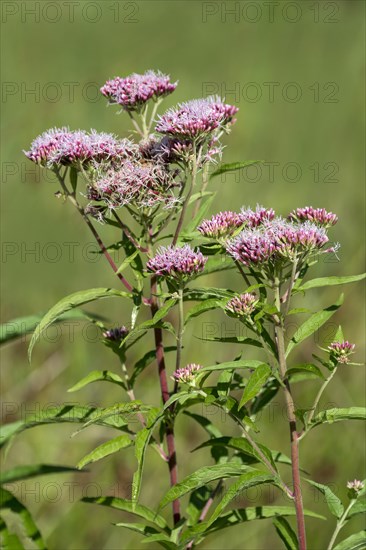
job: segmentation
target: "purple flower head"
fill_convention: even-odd
[[[293,211],[289,214],[288,219],[292,221],[298,221],[300,222],[309,221],[321,226],[328,228],[336,224],[338,220],[337,215],[331,212],[328,212],[323,208],[314,209],[311,205],[310,207],[299,208]]]
[[[243,230],[238,236],[228,243],[227,248],[228,253],[237,261],[246,266],[255,266],[269,261],[274,255],[276,250],[276,246],[273,238],[265,233],[262,229],[254,228],[249,228]]]
[[[229,301],[226,306],[226,310],[230,313],[236,316],[243,317],[250,316],[255,310],[256,306],[258,302],[258,298],[253,294],[249,293],[245,293],[240,295],[236,296]]]
[[[113,342],[119,342],[123,340],[127,335],[130,331],[124,326],[120,326],[122,327],[118,327],[111,329],[107,330],[103,333],[103,337],[107,340]]]
[[[131,204],[139,208],[149,208],[157,206],[160,204],[167,208],[173,207],[177,200],[173,193],[174,189],[177,184],[174,178],[174,173],[170,172],[164,165],[158,163],[148,162],[139,162],[135,160],[126,160],[118,170],[110,170],[99,178],[96,184],[95,193],[100,197],[99,200],[104,200],[111,209]]]
[[[256,227],[264,223],[264,222],[273,220],[275,216],[275,211],[271,208],[267,209],[259,205],[258,204],[255,211],[249,208],[242,208],[240,214],[242,220],[242,224],[246,223],[247,227]]]
[[[205,99],[198,99],[179,104],[177,108],[170,109],[163,115],[159,119],[156,129],[157,132],[181,139],[187,139],[192,140],[205,138],[213,133],[216,129],[223,129],[235,122],[234,117],[238,110],[237,107],[229,105],[223,103],[220,98],[209,97]]]
[[[364,484],[362,481],[355,479],[352,481],[347,482],[347,487],[351,492],[352,496],[356,496],[354,495],[357,494],[364,488]]]
[[[338,363],[342,363],[345,364],[349,362],[349,356],[353,353],[355,348],[355,344],[351,344],[351,343],[347,341],[341,342],[335,342],[331,343],[328,347],[331,355],[336,359]]]
[[[109,103],[121,105],[127,111],[140,111],[150,99],[156,100],[161,97],[168,95],[174,91],[177,86],[178,82],[174,83],[170,82],[170,77],[159,72],[150,70],[142,74],[133,74],[124,78],[118,77],[107,81],[100,90],[103,95],[108,98]]]
[[[173,373],[173,376],[175,380],[181,383],[185,383],[189,384],[193,382],[194,382],[195,376],[202,366],[198,364],[191,363],[186,366],[186,367],[178,369]]]
[[[137,146],[127,139],[119,139],[111,134],[103,133],[99,133],[94,130],[88,132],[81,130],[75,131],[71,131],[66,128],[60,128],[47,131],[34,140],[29,151],[25,153],[28,158],[35,162],[51,168],[56,165],[72,166],[79,167],[81,163],[84,167],[92,163],[100,163],[105,162],[114,163],[131,156],[137,154]]]
[[[212,219],[203,220],[197,229],[203,235],[207,237],[213,238],[217,238],[228,237],[232,235],[239,226],[243,225],[242,216],[232,211],[224,211],[212,216]]]
[[[159,248],[156,255],[147,262],[147,269],[161,276],[172,278],[182,282],[194,276],[203,271],[207,258],[204,257],[201,252],[195,252],[189,245],[185,245],[182,247],[178,247],[172,246]]]

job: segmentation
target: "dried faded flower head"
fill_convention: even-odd
[[[139,209],[144,208],[151,208],[161,205],[167,208],[171,208],[176,204],[177,200],[174,194],[175,188],[179,185],[175,178],[176,173],[167,169],[167,167],[160,163],[150,162],[142,162],[135,160],[127,160],[121,164],[118,170],[112,169],[96,178],[95,191],[99,198],[96,200],[103,200],[111,210],[126,205],[132,205]]]

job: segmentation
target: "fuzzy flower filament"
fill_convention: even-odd
[[[238,110],[235,106],[224,104],[220,98],[210,97],[205,99],[198,99],[179,104],[178,107],[170,109],[160,117],[156,127],[157,132],[179,139],[187,139],[191,141],[201,141],[206,139],[212,135],[216,130],[228,130],[229,126],[235,122],[234,117]]]
[[[119,139],[111,134],[105,133],[99,133],[93,129],[89,132],[81,130],[71,131],[67,128],[55,128],[45,132],[34,140],[31,145],[30,150],[24,152],[27,157],[34,162],[52,169],[57,166],[72,166],[79,169],[80,167],[87,168],[93,164],[108,163],[113,164],[137,154],[137,146],[127,139]]]

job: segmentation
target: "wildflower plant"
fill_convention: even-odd
[[[56,174],[60,192],[80,214],[122,287],[85,289],[61,299],[36,325],[29,347],[29,358],[42,333],[52,324],[65,318],[70,310],[83,317],[82,305],[107,297],[132,302],[130,319],[122,306],[120,318],[107,325],[99,316],[93,319],[100,332],[100,343],[116,356],[116,370],[85,372],[69,391],[79,391],[92,382],[107,381],[121,388],[121,401],[103,408],[73,407],[73,414],[66,415],[62,408],[49,409],[41,418],[29,418],[5,426],[3,445],[21,431],[42,424],[70,421],[80,423],[81,430],[95,423],[115,429],[116,436],[93,449],[75,465],[79,469],[133,445],[137,464],[130,499],[106,496],[83,498],[84,503],[107,506],[138,516],[138,523],[122,522],[116,527],[138,531],[148,544],[171,549],[194,548],[218,530],[241,524],[244,542],[246,522],[258,519],[271,520],[287,549],[315,548],[316,534],[307,543],[306,518],[326,519],[316,511],[303,507],[303,487],[307,482],[321,492],[337,522],[327,550],[361,548],[364,533],[356,533],[339,543],[338,536],[345,523],[364,510],[364,481],[347,482],[349,504],[345,507],[329,487],[311,479],[306,464],[300,464],[299,448],[317,426],[333,422],[366,419],[363,407],[321,409],[322,394],[339,369],[352,368],[356,345],[346,340],[340,327],[331,343],[301,364],[292,363],[293,352],[335,314],[343,303],[343,295],[334,303],[314,312],[292,305],[312,289],[360,281],[364,275],[316,278],[318,260],[325,254],[334,254],[338,246],[331,246],[329,233],[339,218],[323,208],[297,207],[290,213],[276,214],[273,208],[244,206],[236,212],[223,211],[206,218],[214,193],[207,189],[213,176],[251,164],[247,162],[218,165],[222,152],[222,141],[234,125],[238,109],[215,97],[188,101],[157,116],[158,105],[178,87],[166,75],[152,71],[107,81],[100,92],[131,119],[135,140],[123,139],[108,134],[64,128],[49,130],[34,140],[25,156]],[[246,329],[248,336],[203,337],[213,346],[231,343],[230,361],[208,365],[199,365],[184,335],[187,325],[214,311],[223,319],[233,317]],[[202,425],[209,437],[198,448],[210,448],[211,454],[203,466],[182,479],[178,466],[186,457],[176,451],[175,438],[177,417]],[[274,450],[265,446],[260,433],[260,413],[278,395],[283,393],[290,437],[288,449]],[[155,480],[156,506],[150,509],[140,501],[145,459],[153,449],[160,455],[171,484],[166,494]],[[270,485],[287,500],[287,505],[267,505],[259,500],[255,507],[235,508],[235,498],[248,489],[265,484]],[[20,510],[28,535],[35,542],[42,540],[25,506],[4,486],[3,491],[5,507]],[[147,368],[159,382],[159,407],[145,401],[139,386],[139,375]],[[239,281],[235,289],[205,287],[204,276],[222,271],[223,277],[228,269],[236,270]],[[293,384],[309,379],[320,385],[311,403],[299,403],[294,399]],[[225,434],[196,409],[208,405],[224,412],[232,421]],[[287,320],[306,316],[288,342],[285,337]],[[98,221],[109,228],[112,246],[104,243],[98,231]],[[117,267],[110,251],[114,248],[124,249],[125,260]],[[174,338],[173,354],[166,354],[165,337],[169,332]],[[255,346],[259,355],[257,360],[248,358],[248,346]],[[21,478],[14,469],[5,475],[5,482]],[[133,351],[144,346],[143,356],[135,363]],[[33,467],[33,475],[45,473],[45,465]],[[153,334],[154,348],[150,350],[149,337]],[[6,524],[3,532],[10,537]]]

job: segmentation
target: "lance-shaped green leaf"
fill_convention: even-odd
[[[222,437],[214,437],[195,448],[194,451],[207,447],[214,446],[221,446],[234,449],[252,459],[250,462],[254,463],[263,461],[262,457],[261,457],[247,440],[243,437],[234,437],[224,436]],[[291,465],[291,459],[284,454],[277,451],[268,449],[265,445],[258,444],[258,446],[266,457],[276,469],[275,462]]]
[[[34,477],[39,476],[50,474],[64,473],[68,473],[77,471],[77,469],[72,467],[58,465],[40,464],[35,465],[18,466],[10,470],[1,472],[0,475],[0,484],[10,483]]]
[[[254,371],[250,377],[246,386],[239,404],[239,410],[249,401],[255,397],[259,392],[266,382],[271,375],[271,368],[266,364],[260,364]]]
[[[132,493],[132,501],[137,504],[140,492],[146,450],[155,428],[159,420],[161,420],[162,416],[159,409],[155,408],[150,410],[147,420],[147,426],[141,430],[136,434],[135,443],[135,455],[138,465],[137,469],[133,476]]]
[[[328,486],[321,484],[309,479],[305,479],[309,484],[313,486],[324,495],[327,505],[330,511],[335,517],[339,519],[343,515],[344,511],[344,507],[342,503],[338,497],[334,494]]]
[[[157,542],[159,545],[168,550],[174,550],[179,548],[177,544],[171,540],[169,536],[163,533],[155,533],[157,534],[153,534],[146,536],[147,537],[140,542],[145,543],[152,543]]]
[[[91,425],[102,422],[111,418],[115,419],[119,418],[123,419],[126,424],[139,413],[147,412],[152,408],[137,400],[125,403],[117,403],[109,407],[98,409],[91,414],[89,419],[84,423],[82,427],[72,435],[76,435]]]
[[[168,491],[160,503],[159,508],[163,508],[169,503],[178,498],[179,498],[193,490],[215,480],[242,475],[248,468],[242,465],[226,463],[228,464],[218,464],[211,466],[201,468],[178,483],[170,489]]]
[[[304,375],[305,379],[308,378],[320,378],[324,380],[325,378],[323,374],[319,368],[315,365],[310,363],[300,364],[290,368],[287,371],[287,376],[291,379],[297,375]]]
[[[221,514],[229,503],[244,491],[255,486],[266,483],[275,483],[275,479],[273,476],[265,474],[259,470],[254,470],[241,475],[230,487],[220,501],[218,505],[206,523],[206,527],[209,527]]]
[[[251,346],[262,348],[262,344],[258,341],[254,339],[243,336],[235,336],[231,337],[196,337],[200,340],[205,341],[225,343],[232,344],[252,345]]]
[[[356,515],[366,513],[366,499],[365,495],[362,497],[357,499],[357,500],[350,510],[347,515],[347,518],[350,518]]]
[[[63,314],[68,311],[76,307],[102,298],[113,297],[132,297],[131,294],[114,289],[108,288],[96,288],[74,293],[60,300],[56,305],[52,307],[39,323],[33,334],[28,351],[29,360],[30,362],[33,348],[36,343],[40,338],[43,332]]]
[[[199,374],[202,373],[219,371],[224,370],[247,369],[256,369],[260,366],[263,365],[263,361],[253,360],[238,360],[236,361],[232,361],[210,366],[203,367],[199,370]]]
[[[219,300],[215,299],[210,299],[199,303],[192,307],[189,311],[184,321],[185,325],[193,318],[201,315],[202,314],[212,310],[225,307],[226,301]]]
[[[366,420],[366,408],[362,407],[351,407],[349,408],[335,408],[324,410],[319,413],[313,418],[311,423],[308,427],[309,429],[323,423],[331,423],[339,421],[348,420]]]
[[[14,319],[0,325],[0,345],[25,336],[33,332],[46,313],[44,312],[41,313]],[[85,312],[80,309],[75,309],[70,311],[59,316],[59,317],[55,322],[60,322],[72,320],[99,321],[104,319],[103,317]]]
[[[204,200],[201,204],[199,209],[197,213],[190,222],[187,223],[184,231],[183,232],[183,236],[195,230],[205,215],[209,208],[212,202],[215,197],[216,193],[213,193]]]
[[[110,382],[125,388],[125,385],[121,377],[115,373],[111,371],[106,370],[102,371],[98,370],[93,370],[86,376],[66,391],[70,392],[74,392],[79,390],[91,383],[99,381],[105,381]]]
[[[315,332],[325,323],[330,319],[339,308],[342,305],[344,297],[342,293],[337,302],[325,309],[315,313],[300,326],[293,336],[287,348],[286,352],[286,356],[288,356],[294,348],[296,346]]]
[[[117,270],[116,274],[122,273],[133,261],[139,253],[140,252],[136,249],[133,253],[125,258]]]
[[[205,265],[204,270],[197,275],[197,278],[206,275],[222,271],[232,270],[236,267],[232,259],[224,256],[219,255],[217,256],[209,256],[209,257]]]
[[[313,288],[317,288],[327,286],[332,286],[346,284],[361,281],[366,277],[366,273],[348,276],[341,276],[339,277],[335,276],[320,278],[313,279],[303,284],[297,288],[297,291],[303,291],[308,290]]]
[[[128,512],[134,515],[142,518],[152,523],[158,527],[168,532],[170,531],[164,518],[156,512],[145,506],[126,499],[109,496],[105,497],[86,497],[82,498],[83,502],[101,505],[115,509]]]
[[[16,517],[20,520],[26,534],[38,549],[42,550],[46,550],[46,546],[41,534],[32,517],[27,508],[11,493],[2,487],[0,487],[0,509],[10,510],[18,516]]]
[[[366,543],[366,530],[363,530],[350,536],[345,539],[335,546],[333,550],[364,550]]]
[[[238,477],[223,496],[214,511],[209,518],[209,519],[199,524],[194,526],[185,533],[182,538],[182,542],[187,542],[197,537],[197,535],[202,534],[207,531],[222,514],[226,507],[243,492],[248,489],[255,486],[266,483],[274,483],[274,479],[273,476],[268,475],[258,470],[253,470]]]
[[[278,516],[273,522],[275,528],[279,536],[283,542],[287,550],[298,550],[299,547],[298,544],[297,536],[288,522],[284,517]]]
[[[25,550],[18,536],[14,533],[10,532],[5,522],[4,522],[0,516],[0,536],[4,550]]]
[[[186,301],[204,301],[210,299],[224,300],[228,300],[235,295],[234,291],[212,287],[208,287],[204,288],[185,289],[183,295],[183,299]]]
[[[227,172],[233,172],[249,166],[265,162],[262,160],[250,160],[248,161],[238,162],[223,164],[218,167],[210,176],[210,179]]]
[[[92,462],[95,462],[104,458],[122,449],[133,445],[133,441],[127,434],[123,434],[125,435],[118,436],[102,444],[89,453],[78,462],[77,467],[78,469],[82,469],[86,465]]]
[[[125,419],[117,415],[111,417],[105,418],[98,417],[98,413],[102,413],[105,409],[85,406],[63,405],[58,407],[50,407],[44,410],[40,410],[33,415],[27,415],[27,419],[24,421],[21,420],[6,424],[2,427],[0,435],[0,447],[4,445],[8,440],[16,434],[18,434],[25,430],[42,425],[60,423],[85,423],[93,415],[97,417],[94,423],[109,427],[113,427],[120,430],[125,430],[127,425]]]
[[[279,516],[295,516],[296,512],[294,507],[278,506],[257,506],[232,510],[216,519],[205,531],[205,535],[207,535],[222,529],[250,521],[267,519]],[[185,532],[182,537],[182,542],[186,543],[190,540],[194,538],[194,535],[201,533],[202,529],[201,524],[199,524],[194,526]],[[304,515],[318,519],[326,520],[325,517],[306,509],[304,511]]]

